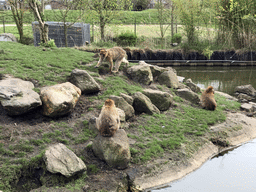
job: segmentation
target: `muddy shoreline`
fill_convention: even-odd
[[[188,164],[185,164],[177,166],[169,167],[166,164],[162,169],[163,171],[159,170],[154,176],[147,176],[145,175],[140,178],[136,178],[134,182],[137,188],[142,191],[151,191],[149,190],[160,188],[167,185],[167,184],[175,181],[180,179],[184,177],[190,173],[198,169],[207,161],[216,155],[222,152],[230,149],[235,148],[255,138],[256,138],[256,118],[248,117],[243,114],[238,112],[236,113],[232,113],[228,112],[227,116],[227,120],[223,123],[210,127],[211,132],[223,131],[227,131],[228,135],[226,139],[229,143],[229,147],[223,147],[217,146],[210,142],[205,143],[189,160],[188,158]],[[235,130],[236,127],[240,127],[242,129]]]

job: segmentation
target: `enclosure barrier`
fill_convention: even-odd
[[[159,66],[256,66],[256,61],[245,61],[229,60],[142,60],[144,61],[149,64],[153,64]],[[134,63],[139,63],[139,61],[143,61],[141,60],[128,60],[129,62]]]

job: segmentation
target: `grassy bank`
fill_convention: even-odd
[[[115,75],[98,75],[98,69],[93,68],[97,59],[92,58],[94,54],[70,48],[60,48],[46,49],[44,52],[42,47],[33,47],[10,42],[2,42],[0,45],[0,74],[9,74],[22,79],[36,81],[38,86],[37,90],[44,86],[65,82],[70,74],[71,70],[75,68],[87,70],[102,86],[102,91],[97,95],[82,95],[74,111],[70,116],[61,118],[53,119],[44,117],[38,112],[33,112],[24,116],[18,117],[8,117],[0,107],[0,190],[6,191],[21,191],[24,189],[32,189],[37,187],[33,181],[34,176],[38,167],[42,168],[43,172],[40,179],[41,184],[46,187],[65,187],[69,189],[81,189],[88,181],[89,174],[79,175],[68,179],[58,174],[50,174],[45,170],[45,166],[42,160],[43,153],[47,146],[59,142],[63,143],[75,152],[78,156],[82,158],[88,167],[88,171],[96,175],[101,168],[97,163],[93,163],[86,155],[84,147],[90,141],[97,135],[88,128],[88,119],[92,116],[97,116],[105,99],[112,95],[118,95],[121,93],[131,94],[144,89],[141,85],[130,80],[126,76],[119,74]],[[132,156],[131,165],[145,166],[153,161],[163,157],[169,162],[176,164],[187,159],[203,144],[210,141],[213,138],[220,137],[225,140],[225,133],[210,133],[208,128],[211,125],[225,121],[225,110],[239,110],[240,104],[233,101],[228,101],[223,97],[216,94],[216,99],[218,106],[216,111],[210,111],[204,110],[190,103],[175,95],[175,90],[157,84],[156,87],[160,90],[168,92],[174,95],[174,104],[169,110],[158,115],[149,116],[144,114],[138,115],[128,122],[128,127],[125,128],[129,138],[134,142],[130,146]],[[18,182],[21,177],[26,178],[26,182],[20,184]],[[38,119],[35,124],[34,119]],[[24,122],[24,118],[28,118]]]

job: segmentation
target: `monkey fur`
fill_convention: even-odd
[[[96,121],[96,124],[99,130],[100,134],[101,135],[105,137],[112,137],[119,128],[120,126],[120,120],[119,115],[117,109],[113,100],[109,99],[108,98],[105,102],[104,106],[103,106],[100,114]]]
[[[214,98],[214,91],[212,86],[208,86],[208,87],[202,94],[200,98],[201,104],[201,105],[204,109],[211,110],[215,110],[217,106],[217,104]]]
[[[101,49],[100,52],[100,58],[96,66],[94,67],[98,68],[102,63],[105,59],[110,63],[110,67],[109,68],[110,72],[118,72],[120,66],[122,62],[126,64],[126,67],[128,67],[129,63],[126,58],[127,57],[126,52],[125,50],[120,47],[112,47],[114,48],[106,49]],[[113,71],[113,61],[115,61],[115,71]]]

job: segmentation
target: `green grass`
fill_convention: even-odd
[[[164,114],[156,114],[152,116],[148,115],[143,115],[144,118],[140,118],[139,122],[140,126],[136,127],[136,134],[129,133],[127,136],[137,141],[135,145],[131,149],[131,153],[133,162],[139,163],[143,163],[148,161],[157,157],[161,157],[164,153],[171,153],[176,150],[180,148],[182,144],[192,144],[199,143],[200,138],[204,136],[208,131],[209,126],[222,122],[226,120],[226,115],[223,111],[224,109],[237,110],[239,109],[240,105],[238,102],[226,100],[223,96],[216,95],[216,100],[219,107],[214,111],[211,111],[186,105],[181,103],[179,108],[175,108],[170,111],[168,111],[168,115]],[[146,140],[140,138],[148,138]],[[198,144],[194,145],[197,146]]]
[[[97,81],[103,85],[103,87],[107,87],[107,90],[104,90],[102,95],[99,95],[98,98],[101,99],[105,99],[109,97],[111,95],[118,95],[121,93],[130,94],[134,93],[138,91],[142,91],[143,89],[139,84],[134,82],[133,81],[132,85],[126,76],[110,76],[108,77],[107,77],[103,80],[98,79]]]
[[[79,62],[88,63],[92,61],[92,53],[84,52],[75,49],[69,48],[62,48],[48,49],[44,52],[41,47],[28,46],[17,43],[1,42],[0,46],[0,50],[4,50],[4,54],[0,54],[0,66],[1,70],[0,73],[5,74],[10,74],[18,78],[29,80],[29,79],[33,79],[38,80],[41,86],[57,84],[58,83],[66,82],[67,77],[68,77],[73,69],[78,68],[83,68]]]

